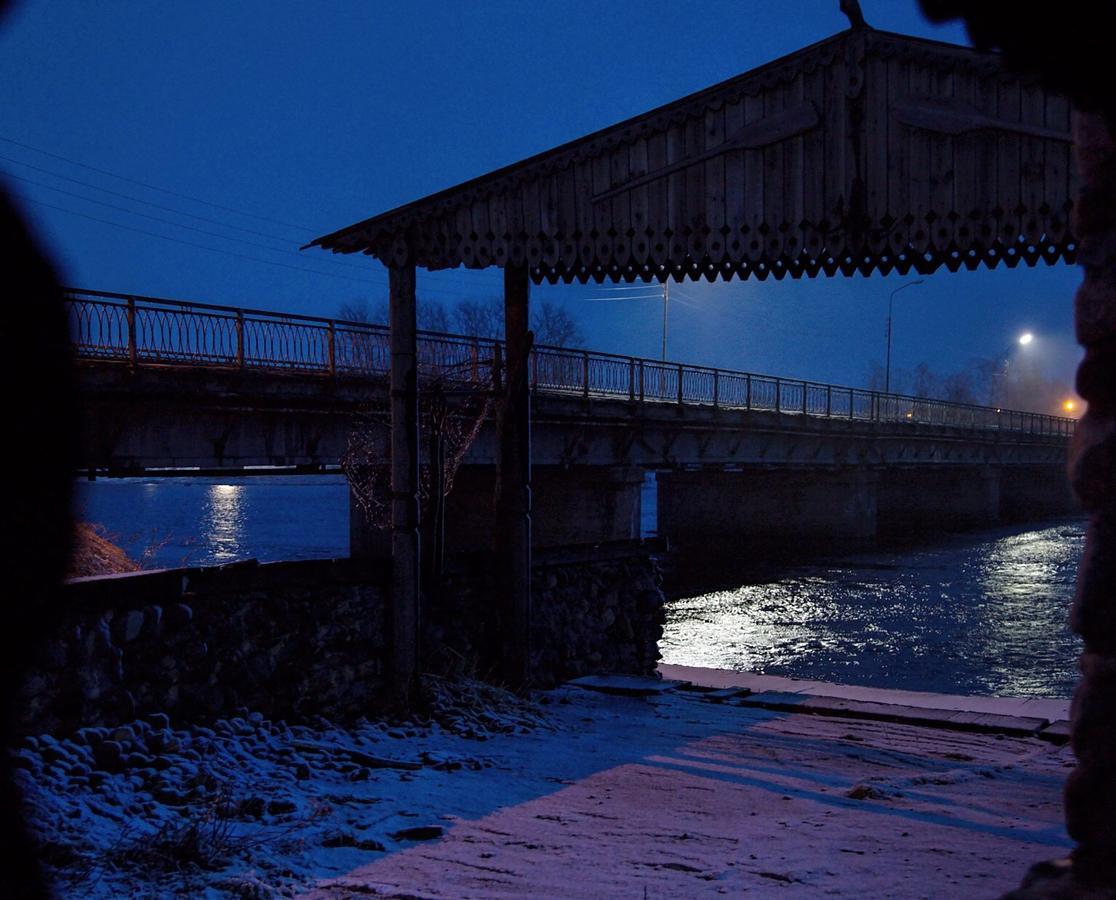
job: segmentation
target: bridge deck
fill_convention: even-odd
[[[215,367],[228,370],[360,378],[386,378],[390,361],[387,327],[299,315],[72,289],[67,293],[75,350],[79,360],[129,363],[133,366]],[[930,399],[772,376],[582,350],[542,346],[533,349],[530,366],[531,386],[536,393],[587,398],[625,399],[631,403],[753,411],[862,422],[925,425],[1041,436],[1071,435],[1074,419],[1036,413]],[[420,373],[454,388],[486,389],[501,376],[502,341],[424,331],[418,341]]]

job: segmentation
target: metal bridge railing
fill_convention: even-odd
[[[300,315],[84,290],[66,291],[73,344],[79,358],[122,361],[135,365],[196,365],[339,375],[387,375],[390,370],[389,331],[383,326]],[[535,391],[576,396],[625,398],[633,402],[696,405],[865,421],[921,424],[1051,435],[1072,435],[1076,421],[1065,417],[913,397],[797,380],[589,351],[540,346],[533,349],[529,375]],[[501,341],[420,331],[418,345],[420,373],[447,375],[472,384],[484,381],[502,357]]]

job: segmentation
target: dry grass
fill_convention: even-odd
[[[102,526],[80,522],[75,524],[73,549],[70,560],[68,577],[81,577],[138,571],[141,567],[127,555],[117,544],[110,540]]]

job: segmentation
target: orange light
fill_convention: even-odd
[[[1068,412],[1072,412],[1076,407],[1076,402],[1072,399],[1068,399],[1064,401],[1063,406],[1064,410]]]

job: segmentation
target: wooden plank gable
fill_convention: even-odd
[[[1076,245],[1068,223],[1077,180],[1072,165],[1069,103],[1037,84],[1004,70],[998,55],[862,28],[848,31],[746,74],[562,147],[317,239],[312,245],[343,253],[364,252],[392,265],[407,261],[432,269],[526,263],[535,281],[641,280],[818,275],[970,268],[1073,260]]]

